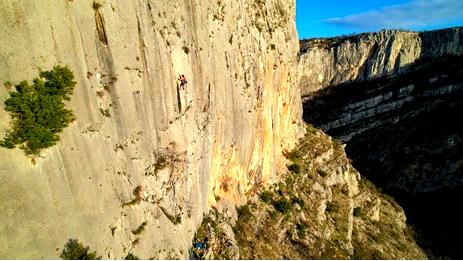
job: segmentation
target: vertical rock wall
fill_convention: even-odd
[[[31,80],[41,70],[48,70],[57,64],[68,65],[75,74],[77,85],[69,105],[77,118],[63,133],[59,144],[46,150],[34,162],[19,149],[0,149],[0,258],[57,258],[61,247],[70,238],[76,238],[106,258],[120,258],[131,252],[142,258],[185,258],[195,230],[204,212],[220,198],[235,203],[242,203],[253,190],[278,179],[278,170],[284,166],[282,151],[292,148],[301,133],[301,107],[299,90],[296,85],[296,69],[297,37],[294,23],[295,1],[225,0],[218,1],[178,0],[169,1],[139,0],[129,1],[113,0],[2,0],[0,4],[0,81],[18,82],[25,79]],[[9,117],[0,101],[0,133],[2,137],[9,126]],[[189,82],[185,88],[180,87],[177,80],[179,74],[184,74]],[[1,102],[9,97],[7,90],[1,86],[0,91]],[[145,223],[141,232],[135,231]]]

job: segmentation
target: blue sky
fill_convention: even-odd
[[[428,30],[456,26],[463,26],[463,0],[296,0],[297,4],[296,20],[298,32],[301,39],[315,37],[325,37],[364,32],[375,31],[383,29],[395,29]]]

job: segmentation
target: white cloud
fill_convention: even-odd
[[[384,7],[380,9],[372,10],[366,12],[350,15],[344,17],[330,18],[322,21],[325,23],[338,26],[367,30],[377,30],[387,28],[417,28],[442,24],[454,22],[459,20],[463,20],[463,0],[415,0],[402,4]]]

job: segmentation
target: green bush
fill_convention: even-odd
[[[361,209],[360,207],[356,207],[353,209],[353,213],[354,217],[359,217],[361,214]]]
[[[301,168],[299,164],[295,163],[290,165],[289,164],[288,169],[289,171],[295,174],[300,174],[301,170]]]
[[[283,215],[288,215],[290,214],[292,209],[292,205],[290,201],[284,198],[285,199],[281,199],[273,203],[274,208],[279,212],[285,214]]]
[[[296,225],[297,233],[299,237],[303,237],[307,232],[307,226],[303,223],[297,223]]]
[[[260,197],[263,202],[267,203],[271,201],[273,197],[273,193],[269,191],[266,190],[261,193]]]
[[[293,197],[291,200],[292,205],[293,204],[297,204],[301,207],[304,207],[305,205],[305,204],[304,200],[301,199],[297,197]]]
[[[79,243],[77,239],[69,239],[67,243],[66,243],[62,252],[60,255],[61,258],[65,260],[93,260],[97,259],[98,260],[102,258],[95,253],[97,252],[89,252],[89,247],[85,247],[80,243]]]
[[[130,253],[123,259],[126,260],[140,260],[140,258],[136,256],[131,253]]]
[[[243,206],[237,207],[237,209],[238,217],[242,219],[242,220],[246,220],[252,218],[253,216],[250,206],[247,204],[245,205],[241,205]]]
[[[42,149],[50,147],[56,144],[59,139],[59,133],[70,124],[74,117],[72,111],[66,108],[64,100],[69,100],[75,85],[74,76],[68,67],[55,66],[51,71],[41,72],[38,78],[34,78],[32,86],[26,80],[15,86],[16,91],[10,93],[10,98],[5,101],[5,110],[9,112],[12,118],[12,125],[11,129],[7,131],[6,137],[0,142],[0,146],[12,149],[18,144],[28,154],[38,155]]]

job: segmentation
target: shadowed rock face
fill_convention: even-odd
[[[463,125],[460,119],[463,112],[463,60],[461,56],[441,56],[442,52],[436,54],[436,50],[447,50],[443,46],[450,46],[461,55],[461,44],[455,40],[459,34],[449,37],[453,33],[462,29],[451,29],[441,31],[422,33],[419,40],[421,51],[420,59],[384,76],[378,78],[357,76],[349,80],[343,80],[341,84],[327,87],[321,91],[309,94],[304,101],[304,119],[324,130],[329,134],[347,144],[346,150],[356,168],[386,192],[396,198],[405,210],[409,221],[415,228],[418,233],[421,246],[428,250],[432,257],[442,257],[463,258],[463,252],[459,244],[463,228],[461,224],[462,215],[457,207],[462,196],[463,182]],[[374,36],[363,35],[352,39],[360,38],[357,43],[361,47],[363,39],[368,39]],[[389,42],[404,33],[390,36]]]
[[[134,0],[129,1],[89,0],[0,0],[0,82],[9,81],[14,83],[35,77],[40,69],[47,70],[57,64],[68,65],[74,73],[77,84],[69,105],[77,119],[62,133],[60,142],[36,159],[34,166],[20,149],[0,149],[0,258],[51,259],[59,257],[56,248],[62,248],[69,238],[76,238],[105,258],[120,258],[131,252],[141,258],[186,258],[193,235],[203,216],[219,197],[234,204],[244,202],[249,191],[258,186],[279,180],[278,170],[285,167],[281,152],[292,148],[302,132],[300,95],[296,85],[297,55],[297,37],[294,20],[296,2],[279,0],[263,1]],[[9,127],[9,115],[3,109],[3,102],[9,95],[3,85],[0,89],[0,138]],[[183,73],[189,82],[184,88],[179,88],[178,75]],[[131,233],[146,222],[144,232]]]

